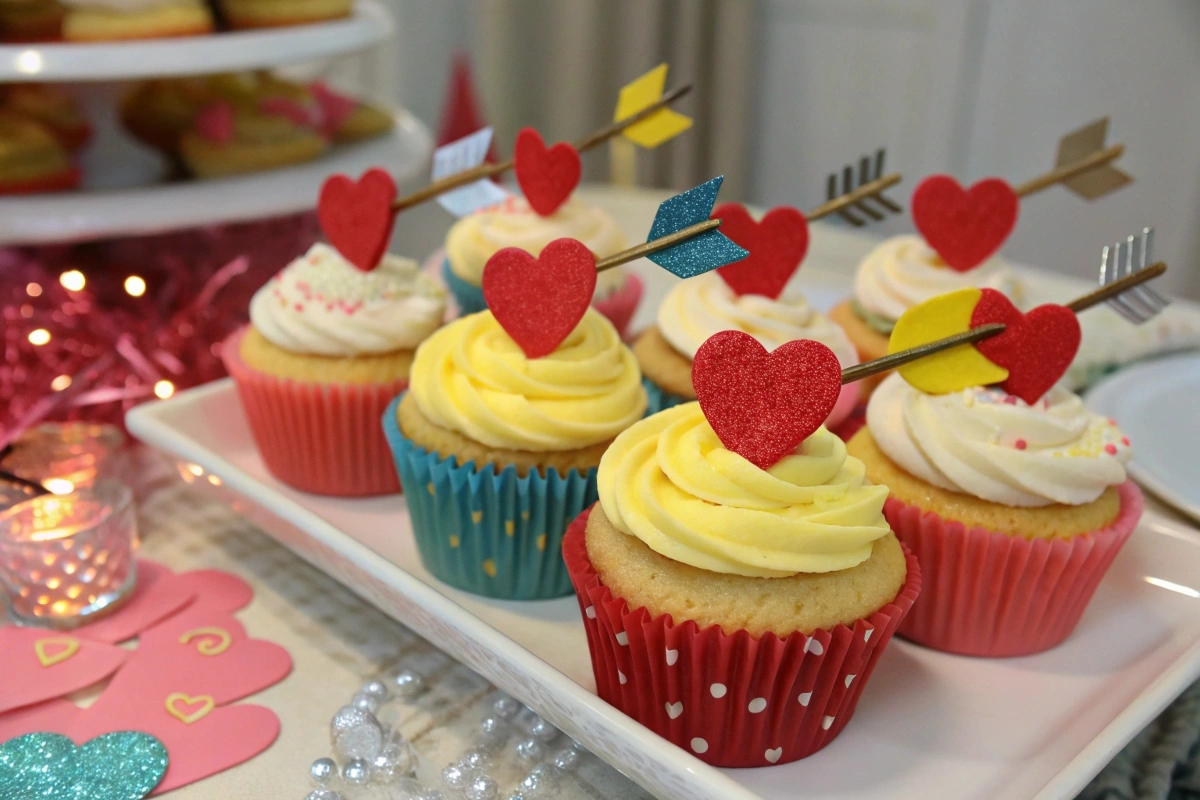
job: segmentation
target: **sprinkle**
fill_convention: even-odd
[[[1115,445],[1110,443],[1105,445],[1104,449],[1107,454],[1111,455],[1116,455],[1118,451]]]
[[[1027,444],[1026,440],[1022,439],[1017,439],[1014,445],[1016,449],[1020,450],[1024,450],[1027,448]]]
[[[1016,405],[1018,398],[1013,395],[1007,395],[1004,399],[1004,404],[1011,405]]]
[[[1129,447],[1131,444],[1130,439],[1127,437],[1122,437],[1121,441],[1124,446]]]

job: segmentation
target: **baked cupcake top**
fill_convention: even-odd
[[[1087,411],[1079,397],[1063,388],[1053,388],[1032,405],[996,387],[976,387],[948,394],[930,395],[912,387],[898,374],[891,375],[873,392],[868,405],[867,426],[882,452],[907,472],[933,485],[1008,506],[1037,507],[1055,504],[1081,505],[1094,501],[1109,487],[1126,481],[1125,465],[1132,455],[1129,441],[1113,421]]]
[[[62,4],[70,8],[98,9],[116,12],[138,12],[170,5],[180,5],[179,0],[59,0]]]
[[[758,294],[739,295],[715,272],[678,282],[658,309],[657,324],[664,337],[681,354],[691,358],[709,337],[722,330],[739,330],[750,334],[770,352],[788,341],[803,339],[819,341],[832,349],[842,367],[859,363],[855,349],[841,328],[819,312],[811,308],[801,293],[785,291],[777,300]]]
[[[969,287],[991,288],[1010,295],[1014,289],[1014,278],[1010,268],[998,257],[991,257],[978,266],[962,272],[950,268],[922,237],[915,235],[901,235],[884,240],[864,258],[855,276],[854,299],[865,318],[890,331],[890,325],[912,306],[948,292]]]
[[[375,269],[365,272],[353,266],[334,249],[318,242],[303,256],[295,260],[259,290],[251,301],[250,315],[253,326],[272,344],[296,354],[351,357],[413,349],[440,325],[445,311],[445,293],[433,279],[421,273],[415,261],[388,254]]]
[[[846,569],[865,561],[871,554],[873,542],[890,532],[882,511],[888,488],[866,484],[864,463],[847,455],[845,443],[821,426],[792,452],[765,471],[723,446],[696,402],[674,407],[642,420],[618,436],[602,458],[598,474],[599,499],[605,514],[616,528],[639,539],[660,555],[709,571],[755,577],[781,577]]]
[[[537,257],[549,242],[562,238],[570,238],[580,241],[599,259],[623,250],[627,246],[625,238],[612,215],[573,196],[550,216],[541,216],[532,210],[525,199],[513,197],[502,203],[462,218],[451,227],[446,240],[446,254],[451,270],[461,279],[474,286],[480,286],[484,268],[489,258],[503,247],[517,247]],[[598,273],[596,295],[605,296],[625,280],[620,268]]]
[[[490,310],[460,318],[433,334],[418,348],[411,371],[410,389],[422,413],[436,424],[492,447],[538,452],[570,450],[590,446],[613,438],[643,415],[648,403],[635,357],[622,342],[610,320],[589,308],[571,333],[548,355],[530,359],[503,329]]]

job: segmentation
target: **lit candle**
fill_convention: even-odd
[[[117,607],[131,592],[137,577],[133,553],[136,536],[136,518],[131,490],[116,480],[103,479],[91,487],[61,495],[49,494],[38,496],[0,512],[0,579],[9,595],[10,610],[18,623],[69,629]]]
[[[30,481],[40,483],[55,494],[66,494],[75,489],[91,486],[101,478],[118,476],[120,470],[125,438],[120,429],[112,425],[81,422],[44,423],[24,432],[0,462],[0,468]]]

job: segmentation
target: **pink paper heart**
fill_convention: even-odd
[[[179,576],[165,566],[150,561],[138,560],[137,584],[132,595],[122,606],[109,615],[79,629],[79,634],[93,641],[116,643],[128,640],[191,602],[196,592],[195,585],[179,581]]]
[[[210,569],[189,571],[177,574],[173,581],[176,586],[190,590],[198,602],[202,602],[210,608],[231,613],[240,610],[249,604],[253,598],[253,590],[247,582],[238,576],[221,570]]]
[[[126,650],[84,638],[76,633],[67,634],[38,629],[9,627],[0,629],[0,712],[34,704],[88,687],[112,674],[127,660],[129,654]]]
[[[0,743],[26,734],[42,732],[68,735],[71,728],[77,721],[82,710],[72,702],[59,698],[16,709],[0,714]]]

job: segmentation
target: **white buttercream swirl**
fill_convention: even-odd
[[[346,357],[394,352],[414,348],[441,324],[445,310],[445,291],[430,277],[421,273],[415,261],[388,254],[373,271],[360,271],[329,246],[318,242],[303,256],[295,260],[259,290],[251,301],[250,315],[253,326],[270,342],[281,348],[299,354]]]
[[[473,286],[481,286],[483,268],[494,253],[506,247],[517,247],[537,256],[548,243],[560,238],[573,238],[584,244],[599,259],[627,248],[626,240],[615,219],[600,208],[588,204],[573,196],[550,216],[544,217],[534,212],[523,198],[513,197],[502,203],[463,218],[454,224],[447,235],[445,250],[451,270],[459,277]],[[626,277],[620,267],[598,273],[595,296],[605,298],[625,282]]]
[[[821,313],[810,307],[804,295],[789,289],[777,299],[751,294],[738,296],[717,273],[713,272],[677,283],[660,306],[657,317],[658,326],[664,337],[677,351],[691,359],[708,338],[722,330],[739,330],[752,336],[769,351],[796,339],[817,340],[830,348],[844,368],[858,363],[856,350],[842,329]]]
[[[1012,295],[1015,280],[1010,269],[1000,258],[993,257],[971,270],[959,272],[945,265],[941,258],[919,235],[903,235],[887,239],[874,248],[862,261],[855,278],[854,294],[858,302],[866,311],[894,321],[911,307],[941,294],[969,287],[990,288]]]
[[[1036,507],[1056,504],[1082,505],[1097,499],[1106,488],[1126,481],[1125,465],[1132,455],[1128,440],[1113,422],[1086,410],[1077,394],[1055,387],[1032,406],[996,388],[974,388],[951,394],[928,395],[907,384],[899,374],[892,374],[872,393],[868,406],[867,425],[882,452],[907,472],[933,485],[1008,506]]]

